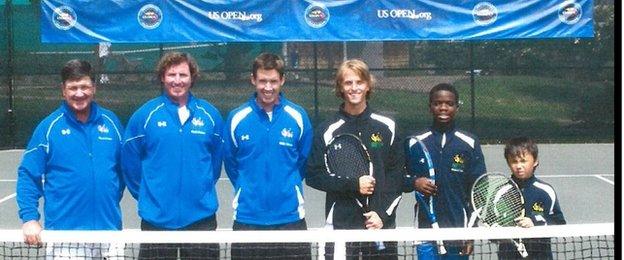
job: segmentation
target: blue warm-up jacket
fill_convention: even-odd
[[[232,204],[234,209],[234,220],[241,223],[259,225],[272,225],[290,223],[304,218],[303,195],[302,181],[305,177],[305,163],[311,148],[312,136],[312,129],[310,121],[304,109],[290,101],[280,94],[280,102],[274,106],[271,122],[266,112],[256,103],[256,95],[252,96],[246,103],[230,112],[224,129],[225,149],[224,165],[227,173],[234,187],[235,197]]]
[[[434,198],[434,208],[437,218],[440,227],[466,227],[472,211],[470,203],[470,191],[475,180],[487,171],[479,140],[470,133],[452,127],[444,131],[433,128],[416,134],[428,148],[436,173],[437,194]],[[416,178],[429,176],[425,162],[422,158],[418,158],[412,147],[417,144],[407,139],[404,147],[407,160],[404,191],[409,192],[414,190],[413,183]],[[432,226],[424,210],[418,210],[418,226],[425,229]]]
[[[19,208],[19,217],[24,222],[41,219],[38,211],[39,199],[44,196],[45,229],[54,230],[118,230],[122,228],[121,213],[119,203],[123,194],[124,186],[118,161],[123,129],[116,115],[92,102],[88,120],[84,123],[77,120],[73,112],[64,101],[61,106],[38,124],[24,153],[22,161],[18,169],[17,188],[17,201]]]
[[[138,200],[139,217],[155,226],[166,229],[179,229],[216,214],[218,206],[217,195],[215,191],[215,185],[220,175],[222,160],[222,140],[221,135],[223,120],[218,110],[211,104],[190,94],[187,105],[190,115],[183,125],[179,121],[178,106],[164,94],[149,101],[137,110],[130,119],[125,134],[125,139],[122,149],[122,165],[125,179],[132,196]]]

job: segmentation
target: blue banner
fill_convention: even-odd
[[[191,0],[187,1],[125,0],[41,0],[41,40],[46,43],[97,42],[107,41],[117,43],[182,42],[260,42],[309,41],[392,41],[415,40],[474,40],[593,37],[592,0],[500,0],[480,1],[458,0],[338,0],[324,1],[278,0],[265,1],[257,0]]]

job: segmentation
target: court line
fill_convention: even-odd
[[[614,185],[614,182],[608,179],[603,177],[604,176],[599,175],[595,175],[595,177],[608,183],[612,185]]]
[[[16,182],[16,180],[14,179],[0,179],[0,182]]]
[[[14,194],[11,194],[1,199],[0,198],[0,203],[2,203],[6,201],[15,197],[16,197],[16,193],[12,193]]]

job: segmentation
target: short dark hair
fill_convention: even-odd
[[[455,97],[455,102],[458,107],[459,105],[459,96],[458,92],[454,86],[448,83],[439,83],[432,88],[429,93],[429,103],[430,105],[433,100],[434,94],[440,91],[448,91],[453,93]]]
[[[61,71],[61,75],[62,83],[64,83],[69,80],[79,80],[85,77],[89,77],[93,83],[94,79],[92,73],[92,67],[90,63],[84,60],[72,59],[67,62],[63,67]]]
[[[507,141],[504,150],[504,155],[506,160],[519,156],[526,152],[530,153],[536,161],[538,158],[538,148],[535,142],[530,138],[523,136],[518,137],[514,137]]]
[[[158,80],[161,80],[167,70],[171,67],[178,64],[187,63],[191,74],[192,83],[193,85],[199,75],[199,66],[195,60],[190,54],[181,52],[177,52],[169,52],[163,55],[159,61],[156,69]]]
[[[275,69],[279,73],[280,79],[284,77],[284,62],[282,58],[277,55],[270,53],[262,53],[257,56],[254,60],[252,67],[252,76],[256,79],[258,69],[267,70],[271,70]]]

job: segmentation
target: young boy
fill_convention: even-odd
[[[537,146],[532,139],[525,137],[517,137],[509,140],[506,144],[504,151],[504,155],[508,165],[512,173],[512,178],[518,185],[522,192],[525,202],[525,217],[516,220],[518,226],[527,228],[535,226],[566,224],[564,217],[554,190],[551,185],[540,180],[534,176],[534,172],[539,164],[538,157],[538,150]],[[534,259],[552,259],[551,247],[549,238],[541,239],[525,239],[524,242],[529,258]],[[499,246],[499,259],[522,259],[515,246],[511,242],[507,243],[501,243]]]
[[[406,165],[408,169],[404,178],[404,192],[410,192],[416,190],[426,196],[433,196],[434,206],[440,228],[465,227],[471,214],[470,203],[470,189],[475,180],[486,172],[484,159],[478,138],[470,133],[456,127],[454,118],[459,108],[459,92],[450,84],[442,83],[433,87],[429,93],[429,109],[433,118],[431,127],[415,134],[425,145],[428,149],[435,168],[436,176],[435,184],[430,180],[424,166],[424,160],[414,147],[416,141],[411,138],[407,139],[405,143]],[[472,252],[472,244],[470,240],[462,243],[444,243],[448,253],[440,256],[434,242],[425,242],[417,246],[418,259],[456,259],[467,260]],[[418,228],[430,228],[431,224],[424,210],[418,210]]]

